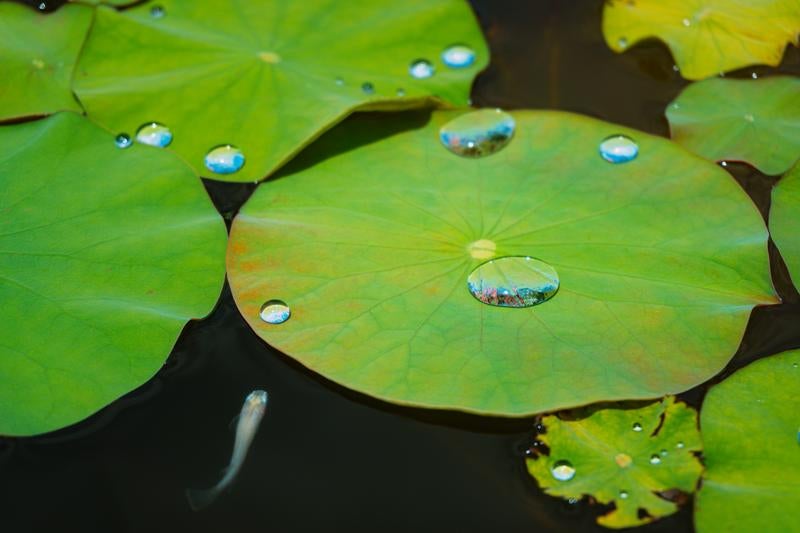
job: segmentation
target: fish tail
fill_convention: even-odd
[[[219,491],[216,487],[208,489],[186,489],[186,496],[190,506],[193,511],[198,511],[208,506],[217,498]]]

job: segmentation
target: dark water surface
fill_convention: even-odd
[[[46,436],[28,439],[0,439],[0,531],[127,532],[158,531],[474,531],[606,531],[593,523],[599,509],[582,502],[574,505],[543,495],[524,469],[523,453],[531,438],[532,419],[510,420],[397,407],[354,393],[314,375],[260,341],[239,316],[227,287],[211,317],[187,326],[163,370],[151,381],[80,425]],[[492,65],[477,80],[472,94],[475,105],[508,108],[555,108],[583,113],[663,136],[669,133],[662,111],[687,83],[674,72],[669,51],[657,41],[638,45],[618,56],[604,45],[599,24],[603,0],[472,1],[492,49]],[[755,310],[738,355],[716,381],[754,359],[800,346],[800,298],[789,282],[785,267],[772,247],[773,278],[785,304]],[[266,388],[271,395],[267,413],[235,488],[202,513],[193,513],[185,502],[184,489],[212,485],[230,456],[234,433],[227,428],[246,394],[255,388]],[[728,167],[766,216],[770,189],[776,181],[744,165]],[[252,191],[251,185],[205,183],[221,212],[229,219]],[[692,531],[691,504],[677,514],[636,531]],[[741,71],[738,76],[765,75],[781,71],[800,75],[800,51],[790,47],[781,69],[758,68]],[[682,396],[697,406],[706,391],[705,385]]]

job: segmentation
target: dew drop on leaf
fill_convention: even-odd
[[[466,68],[473,64],[475,60],[475,52],[470,47],[463,45],[453,45],[446,48],[443,52],[441,57],[444,64],[452,68]]]
[[[560,481],[568,481],[574,478],[576,471],[570,462],[565,460],[559,460],[552,466],[551,472],[554,478]]]
[[[628,137],[623,135],[613,135],[603,140],[599,147],[600,154],[606,161],[616,164],[625,163],[633,160],[638,156],[639,148],[635,141]]]
[[[471,272],[467,279],[468,290],[477,300],[485,304],[500,307],[521,308],[535,306],[552,298],[558,290],[560,282],[557,272],[547,263],[528,256],[508,256],[491,260],[480,265]]]
[[[219,174],[231,174],[241,169],[245,162],[245,158],[240,149],[230,145],[221,145],[210,150],[205,157],[204,161],[207,168],[213,172]]]
[[[167,147],[171,142],[173,137],[171,132],[168,127],[156,122],[151,122],[143,125],[137,130],[136,137],[136,141],[142,144],[158,147]]]
[[[444,124],[440,129],[439,135],[441,143],[450,151],[460,156],[477,158],[487,156],[498,152],[509,143],[514,134],[516,124],[512,116],[498,109],[483,109],[464,114]]]
[[[273,299],[264,303],[260,309],[259,316],[263,322],[275,325],[284,323],[291,317],[291,311],[288,305],[284,301]]]
[[[424,79],[432,77],[435,71],[434,67],[428,60],[422,59],[418,59],[413,61],[409,67],[409,72],[412,77],[418,79]]]
[[[115,136],[115,145],[119,148],[127,148],[131,146],[132,142],[131,138],[127,133],[121,133]]]

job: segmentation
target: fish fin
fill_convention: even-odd
[[[220,491],[215,487],[208,489],[186,489],[186,496],[190,506],[193,511],[198,511],[213,503],[219,494]]]

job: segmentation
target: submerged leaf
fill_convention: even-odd
[[[772,203],[770,211],[769,225],[772,238],[786,263],[789,273],[795,285],[800,285],[800,233],[798,229],[800,225],[800,162],[784,176],[773,190],[772,195]]]
[[[193,173],[172,154],[147,147],[116,148],[114,138],[75,113],[61,113],[43,120],[0,128],[0,210],[0,373],[0,435],[30,435],[54,430],[79,421],[148,380],[160,368],[187,320],[208,314],[217,299],[224,277],[225,227]]]
[[[150,2],[120,12],[100,6],[76,76],[75,90],[93,120],[114,131],[133,132],[142,125],[155,121],[167,126],[174,136],[170,148],[183,157],[198,174],[226,181],[252,181],[262,179],[322,133],[356,109],[399,109],[422,106],[433,98],[466,105],[473,77],[488,63],[488,52],[469,5],[460,0],[375,0],[371,2],[210,0],[197,1],[163,0],[163,15],[154,18]],[[443,52],[452,44],[466,44],[476,55],[471,62],[448,68],[442,57]],[[205,161],[209,150],[230,145],[240,150],[239,162]]]
[[[787,44],[792,42],[797,46],[800,29],[800,3],[796,0],[606,0],[603,15],[603,33],[609,47],[617,52],[623,52],[642,39],[657,37],[669,46],[682,75],[688,79],[697,80],[750,65],[762,64],[777,66],[780,62]]]
[[[541,420],[547,432],[537,438],[549,448],[549,455],[526,460],[528,470],[546,493],[567,498],[580,498],[589,495],[602,504],[614,504],[615,508],[597,519],[601,525],[612,528],[624,528],[643,524],[676,512],[678,506],[663,495],[677,490],[687,494],[694,491],[703,467],[695,455],[701,448],[696,411],[668,396],[661,401],[637,408],[623,405],[599,405],[566,414],[567,419],[551,414]],[[562,475],[567,464],[572,471],[572,476]]]
[[[796,531],[800,520],[800,406],[797,398],[800,387],[800,349],[757,360],[711,389],[704,400],[701,411],[701,424],[706,469],[701,488],[696,497],[695,510],[695,525],[699,533],[714,533],[720,531],[735,533]]]
[[[523,415],[610,399],[653,398],[692,387],[717,373],[736,351],[753,305],[775,303],[768,265],[766,227],[757,209],[725,170],[692,155],[670,141],[593,119],[560,112],[515,112],[488,122],[482,112],[476,120],[488,133],[465,127],[457,134],[442,126],[464,112],[436,112],[429,117],[406,113],[390,121],[374,116],[354,116],[303,152],[279,179],[261,184],[234,221],[228,254],[229,278],[237,305],[250,325],[266,341],[324,376],[357,390],[397,403],[508,415]],[[278,299],[290,309],[280,321],[267,303]],[[472,143],[486,143],[460,156],[449,150]],[[622,136],[631,142],[603,143],[607,138]]]
[[[714,161],[732,160],[748,162],[766,174],[774,175],[786,172],[800,157],[800,78],[790,77],[773,77],[755,81],[728,79],[710,79],[689,85],[666,110],[673,140],[701,156]]]

